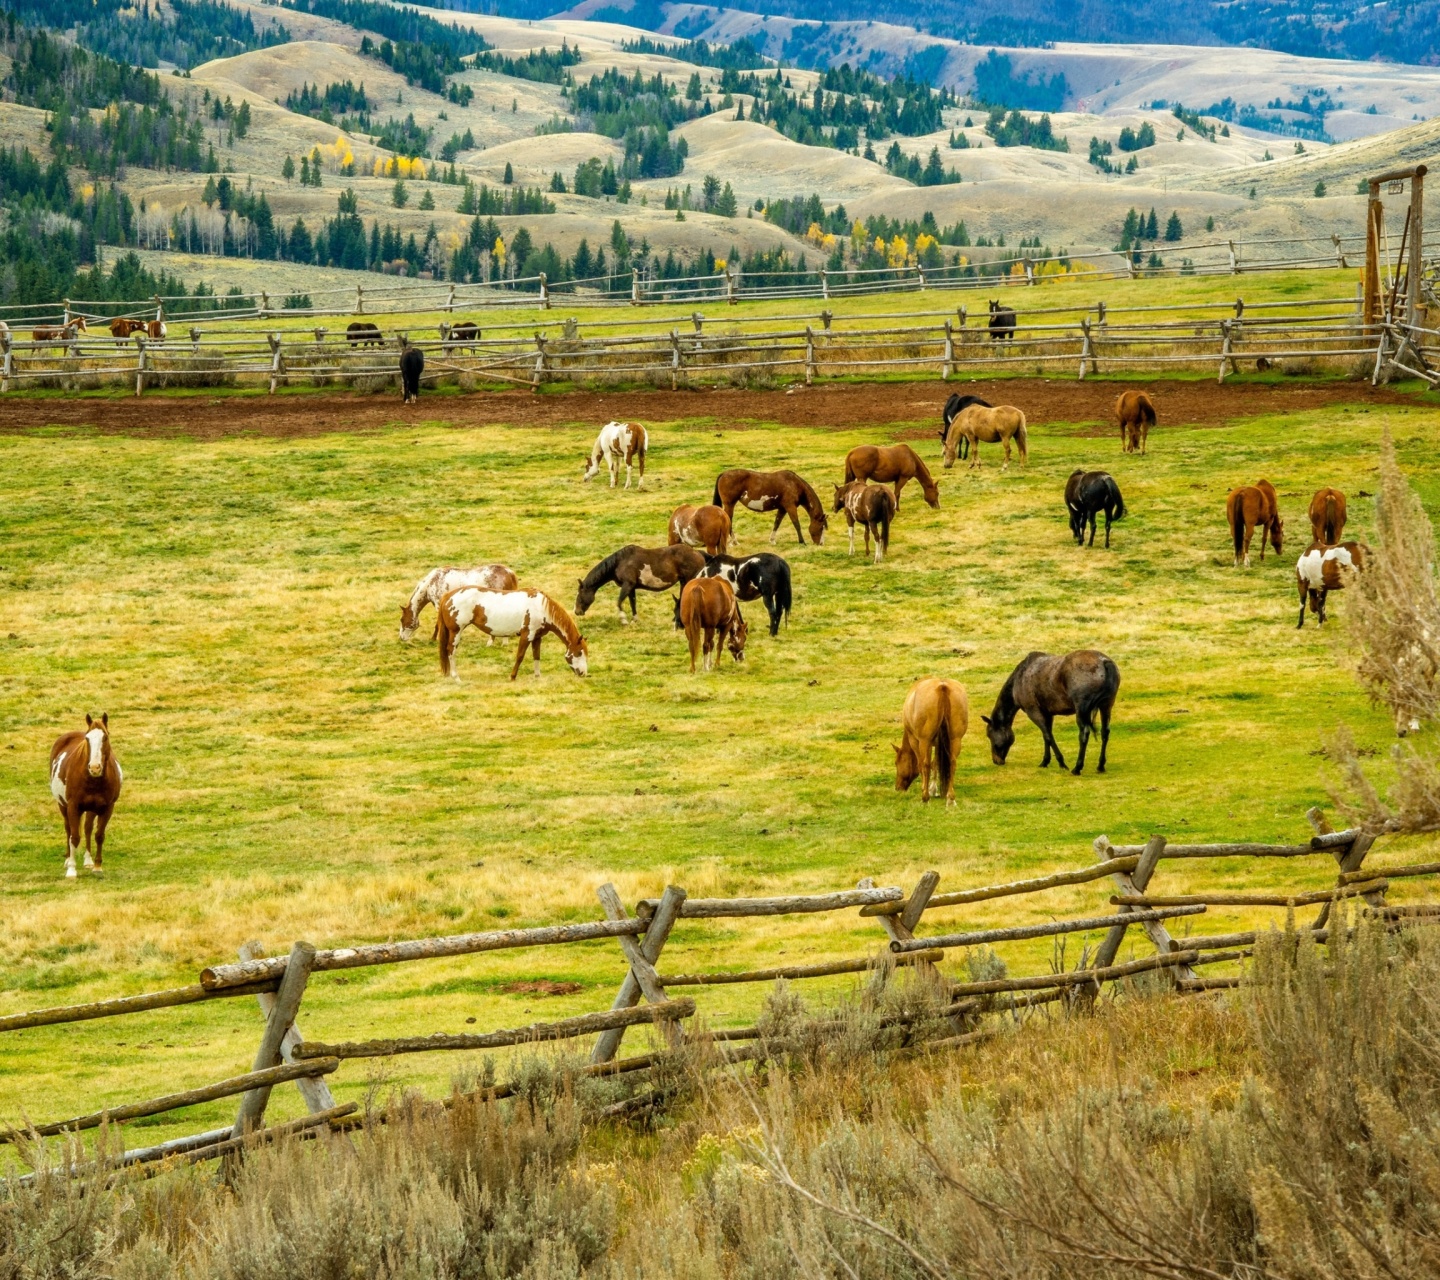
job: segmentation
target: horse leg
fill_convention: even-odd
[[[1007,471],[1010,461],[1011,447],[1009,437],[1002,439],[1002,444],[1004,452],[1004,459],[1001,467],[1002,472]]]
[[[618,464],[618,456],[608,452],[606,457],[609,476],[609,483],[611,488],[615,487],[617,482]]]
[[[538,677],[541,671],[540,658],[540,653],[541,643],[543,639],[543,632],[537,634],[531,643],[531,648],[533,660],[533,674]]]
[[[894,483],[895,509],[898,514],[900,507],[900,503],[901,491],[905,482],[905,478],[898,476]]]
[[[1093,510],[1087,514],[1087,518],[1089,527],[1089,547],[1093,548],[1096,533],[1097,523],[1097,512]]]
[[[1106,521],[1106,534],[1105,545],[1106,549],[1110,549],[1110,538],[1112,522],[1112,508],[1108,507],[1105,509]]]
[[[778,530],[786,514],[784,508],[777,509],[774,522],[770,541],[771,545],[776,545],[778,538]],[[798,520],[796,526],[798,532]]]
[[[1101,724],[1100,733],[1101,744],[1100,755],[1097,767],[1097,773],[1105,773],[1110,729],[1110,722],[1112,703],[1101,704],[1100,711]]]
[[[781,620],[782,614],[777,598],[773,591],[765,590],[761,595],[770,620],[770,633],[772,637],[777,636]]]
[[[927,803],[932,797],[932,768],[933,740],[927,740],[917,737],[915,749],[921,768],[921,776],[922,788],[921,795],[923,803]]]
[[[849,527],[849,547],[848,554],[853,556],[854,550],[854,538],[855,520],[847,513],[847,519]]]
[[[802,547],[805,542],[798,516],[798,508],[795,506],[791,506],[788,513],[793,526],[797,535],[797,541]],[[777,517],[777,530],[780,521]],[[772,544],[775,540],[772,535]]]
[[[1072,772],[1075,776],[1079,776],[1083,770],[1083,766],[1088,742],[1093,729],[1092,712],[1090,708],[1077,708],[1077,725],[1079,740],[1077,763]]]
[[[1322,587],[1318,593],[1318,625],[1323,625],[1326,621],[1325,606],[1328,594],[1328,589]]]
[[[627,592],[626,587],[622,584],[618,586],[617,607],[619,618],[620,625],[628,625],[630,620],[625,617],[624,608]],[[633,594],[632,596],[632,618],[633,616]]]
[[[86,869],[93,869],[96,865],[92,855],[91,847],[95,816],[94,811],[87,811],[84,815],[82,820],[85,848],[83,864]]]
[[[66,830],[66,857],[64,874],[66,878],[75,878],[77,874],[75,852],[80,843],[80,836],[78,814],[73,813],[68,805],[62,805],[61,810]]]
[[[103,845],[111,810],[104,810],[97,816],[95,824],[95,844],[94,867],[96,874],[103,874]]]
[[[703,657],[703,670],[707,672],[712,671],[714,664],[713,658],[714,652],[716,628],[707,623],[704,628]]]
[[[526,626],[519,633],[518,645],[510,676],[511,682],[516,679],[530,641],[529,630]]]
[[[1253,535],[1253,526],[1246,522],[1243,543],[1243,566],[1247,569],[1251,567],[1250,552],[1250,548]]]

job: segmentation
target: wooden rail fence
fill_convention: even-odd
[[[644,1072],[691,1043],[709,1044],[721,1064],[758,1060],[786,1047],[766,1040],[758,1026],[683,1029],[699,1012],[696,998],[672,996],[670,988],[704,988],[864,973],[883,983],[896,965],[916,967],[944,998],[940,1011],[955,1033],[929,1042],[943,1048],[976,1043],[986,1033],[976,1020],[1060,1000],[1092,1001],[1104,985],[1147,974],[1183,993],[1236,986],[1244,975],[1201,978],[1198,968],[1246,960],[1263,930],[1174,937],[1166,926],[1203,917],[1211,906],[1240,907],[1321,908],[1296,935],[1320,944],[1329,938],[1332,907],[1353,897],[1391,929],[1440,922],[1440,904],[1388,904],[1390,882],[1440,874],[1440,862],[1365,867],[1373,837],[1359,830],[1332,831],[1319,810],[1310,810],[1313,838],[1291,845],[1246,843],[1172,844],[1158,834],[1141,845],[1112,845],[1105,835],[1094,840],[1095,863],[1008,883],[937,892],[940,875],[928,871],[910,891],[865,880],[855,889],[819,894],[753,898],[691,898],[677,885],[627,911],[613,885],[597,890],[605,920],[321,949],[297,941],[284,956],[266,956],[259,943],[246,943],[237,962],[208,966],[192,986],[0,1017],[0,1033],[44,1034],[44,1028],[254,994],[263,1020],[252,1070],[226,1079],[63,1119],[0,1128],[0,1143],[13,1143],[32,1163],[44,1137],[73,1134],[234,1096],[241,1098],[233,1125],[125,1153],[103,1165],[105,1177],[128,1165],[152,1166],[234,1156],[252,1144],[290,1133],[308,1137],[365,1122],[354,1103],[337,1104],[327,1082],[347,1060],[433,1052],[474,1051],[592,1037],[588,1077]],[[306,1038],[297,1019],[310,980],[326,971],[519,949],[609,940],[619,945],[624,974],[609,1009],[492,1031],[329,1041]],[[657,969],[662,953],[684,945],[685,921],[788,917],[833,912],[878,923],[877,946],[861,956],[739,971],[672,973]],[[1212,889],[1165,895],[1153,882],[1165,862],[1239,859],[1334,861],[1334,887],[1258,894]],[[1071,970],[955,981],[935,966],[954,952],[1079,933],[1095,935]],[[1107,912],[998,927],[957,929],[947,913],[958,907],[1009,897],[1028,897],[1094,881],[1111,885]],[[300,1120],[265,1126],[270,1090],[292,1080],[299,1086],[308,1115]],[[653,1026],[665,1047],[626,1058],[617,1057],[628,1028]],[[1144,932],[1152,953],[1121,961],[1119,952],[1134,928]],[[888,1014],[888,1024],[904,1026],[936,1015],[934,1005]],[[495,1100],[512,1095],[515,1085],[502,1082],[479,1091]]]

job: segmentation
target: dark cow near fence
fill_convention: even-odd
[[[368,322],[354,321],[347,326],[346,333],[347,341],[353,346],[383,346],[383,337],[379,328],[374,323]]]
[[[989,330],[992,341],[1008,340],[1013,341],[1016,327],[1016,312],[1011,308],[1003,305],[998,301],[992,299],[989,303]]]
[[[424,369],[424,354],[419,348],[406,343],[402,350],[400,361],[400,370],[402,379],[404,403],[418,402],[421,376]]]

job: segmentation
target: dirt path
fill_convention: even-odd
[[[725,388],[686,390],[577,391],[540,395],[522,391],[427,397],[418,407],[402,407],[394,397],[320,393],[288,396],[239,395],[132,398],[8,398],[0,404],[0,435],[64,426],[102,433],[217,439],[237,435],[295,437],[412,427],[418,422],[440,421],[460,429],[497,424],[519,426],[598,425],[614,417],[656,422],[712,417],[721,426],[758,422],[818,428],[905,425],[897,434],[915,439],[930,434],[949,393],[971,389],[996,401],[1020,405],[1032,422],[1093,423],[1097,433],[1109,432],[1113,402],[1123,384],[1032,379],[998,382],[934,382],[835,384],[791,391],[753,391]],[[1317,409],[1330,404],[1413,405],[1430,401],[1360,382],[1217,385],[1190,381],[1148,383],[1162,426],[1217,426],[1241,417]]]

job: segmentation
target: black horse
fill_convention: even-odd
[[[777,636],[782,617],[788,619],[792,602],[791,575],[788,563],[781,557],[772,553],[760,553],[741,558],[723,555],[708,558],[698,577],[721,577],[732,585],[740,602],[762,599],[770,619],[770,635]],[[681,627],[678,600],[675,615],[677,628]]]
[[[940,442],[944,447],[952,422],[960,412],[973,405],[990,408],[994,407],[991,403],[978,396],[954,393],[947,400],[942,411],[942,425],[938,433]],[[968,457],[969,447],[968,437],[960,442],[959,458]]]
[[[1073,774],[1082,773],[1088,739],[1095,730],[1093,716],[1099,711],[1101,747],[1097,772],[1105,772],[1111,714],[1120,683],[1119,669],[1111,659],[1096,650],[1079,650],[1060,657],[1032,651],[1018,664],[1002,688],[990,716],[983,716],[994,764],[1003,765],[1015,739],[1013,721],[1017,711],[1023,710],[1042,733],[1045,747],[1041,767],[1048,767],[1052,752],[1060,769],[1067,767],[1052,733],[1054,716],[1075,714],[1079,733],[1079,754]]]
[[[1105,546],[1109,549],[1111,524],[1125,517],[1127,511],[1117,483],[1109,473],[1102,471],[1086,471],[1077,468],[1068,478],[1065,493],[1065,501],[1069,515],[1071,531],[1078,545],[1085,546],[1085,527],[1088,521],[1091,547],[1096,537],[1097,515],[1103,511],[1106,520],[1105,531]]]
[[[999,301],[991,300],[989,304],[989,330],[992,341],[1008,340],[1013,342],[1017,321],[1016,312],[1008,306],[1003,306]]]
[[[418,402],[421,376],[424,368],[424,356],[420,348],[406,344],[400,358],[400,370],[402,379],[404,403]]]

